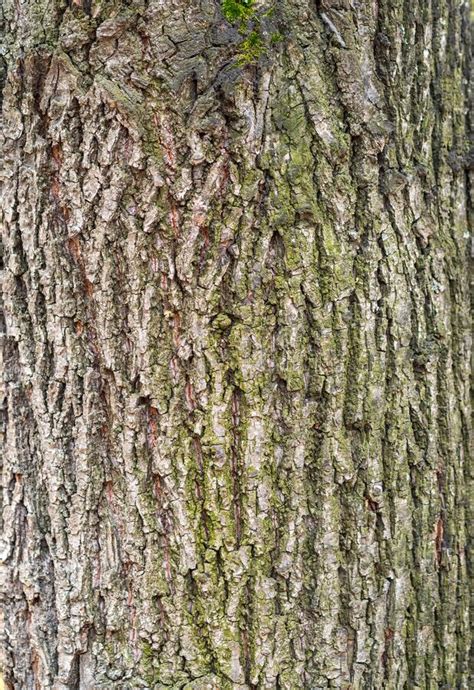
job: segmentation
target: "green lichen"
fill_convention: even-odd
[[[220,330],[224,330],[228,328],[232,325],[232,321],[227,314],[222,313],[217,315],[214,319],[213,324],[216,328]]]

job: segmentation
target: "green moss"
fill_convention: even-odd
[[[264,50],[264,42],[262,37],[258,31],[254,30],[242,41],[239,54],[238,63],[242,65],[256,62],[262,54]]]
[[[236,63],[241,66],[256,63],[265,52],[266,44],[274,45],[282,40],[281,33],[273,31],[269,34],[268,27],[264,26],[266,20],[274,14],[274,6],[264,11],[258,11],[255,5],[255,0],[221,0],[221,6],[222,12],[227,21],[236,26],[243,39],[240,45]]]
[[[247,21],[255,14],[254,4],[254,0],[222,0],[221,7],[225,18],[232,23],[239,21]]]

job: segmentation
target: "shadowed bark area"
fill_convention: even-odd
[[[470,62],[469,3],[456,0],[285,0],[277,1],[150,0],[113,1],[4,0],[6,42],[3,96],[3,366],[3,668],[9,690],[182,689],[190,690],[467,689],[470,636],[468,533],[472,520],[469,502],[469,326],[468,231],[469,224],[468,85]]]

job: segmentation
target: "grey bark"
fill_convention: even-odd
[[[456,0],[376,0],[372,2],[294,0],[222,3],[206,0],[99,1],[4,0],[2,229],[4,266],[3,404],[3,673],[8,690],[201,689],[466,689],[470,686],[469,533],[472,529],[469,378],[470,328],[468,231],[470,215],[469,94],[470,44],[469,3]]]

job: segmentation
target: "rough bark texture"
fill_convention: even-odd
[[[190,0],[106,1],[6,0],[3,112],[4,373],[3,513],[4,523],[4,677],[7,688],[68,690],[157,688],[216,689],[467,689],[469,639],[469,447],[468,131],[469,5],[458,0],[284,0],[277,2]]]

